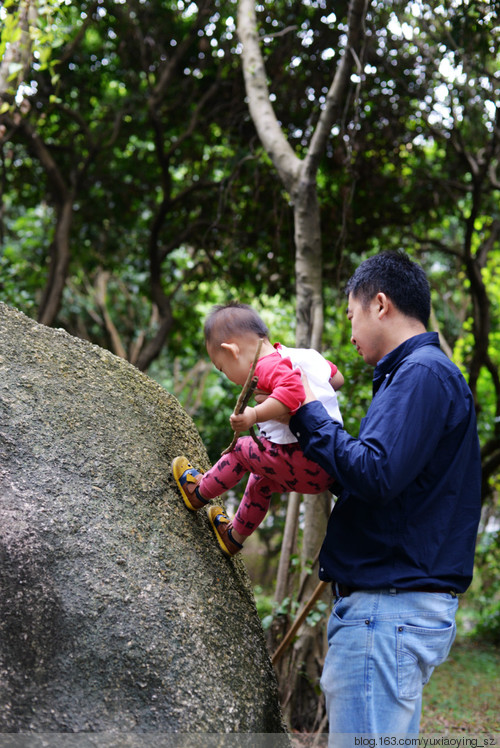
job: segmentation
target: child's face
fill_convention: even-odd
[[[225,375],[232,382],[240,386],[245,384],[251,365],[252,359],[249,360],[247,355],[236,345],[229,348],[219,347],[215,349],[211,346],[207,346],[207,352],[215,367]]]

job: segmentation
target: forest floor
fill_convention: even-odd
[[[466,736],[480,735],[492,737],[500,734],[500,649],[493,644],[470,638],[463,638],[456,641],[446,662],[435,670],[429,682],[424,689],[421,734],[455,734],[462,733]]]

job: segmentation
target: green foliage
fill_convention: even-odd
[[[8,222],[8,236],[0,255],[0,287],[1,297],[4,302],[22,310],[30,316],[36,316],[37,306],[37,299],[45,272],[45,255],[44,246],[50,239],[53,229],[53,219],[51,207],[41,204],[19,211],[12,205],[10,197],[6,197],[6,206],[12,217]]]
[[[485,506],[482,525],[476,548],[476,571],[471,587],[467,593],[463,625],[464,630],[486,640],[492,641],[498,646],[500,642],[500,535],[498,519],[500,512],[500,503],[498,499],[498,484],[495,488],[496,503]]]
[[[274,610],[272,598],[264,593],[262,586],[256,585],[254,588],[254,592],[257,610],[258,613],[263,623],[263,627],[269,628],[271,622],[273,617],[273,610]]]
[[[291,626],[299,611],[299,607],[297,602],[291,597],[287,597],[279,604],[274,601],[270,596],[265,594],[262,587],[257,584],[254,588],[257,610],[261,619],[262,625],[265,631],[269,630],[280,618],[287,617]],[[319,599],[312,608],[306,617],[305,622],[308,626],[313,627],[325,621],[331,606]]]
[[[330,611],[330,605],[321,600],[318,600],[313,607],[309,613],[306,618],[306,622],[308,626],[313,627],[324,621]]]
[[[286,597],[279,603],[272,601],[271,606],[269,606],[269,600],[259,594],[257,597],[257,608],[268,612],[262,618],[262,625],[265,631],[266,630],[270,629],[274,621],[280,618],[287,617],[292,621],[295,617],[299,607],[297,602],[290,597]]]

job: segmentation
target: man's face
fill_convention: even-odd
[[[347,316],[351,323],[352,334],[351,335],[351,341],[355,346],[357,351],[363,358],[365,362],[373,366],[382,358],[384,354],[383,350],[382,329],[379,316],[380,308],[380,304],[375,296],[366,307],[360,299],[353,297],[351,292],[348,298],[348,303]]]

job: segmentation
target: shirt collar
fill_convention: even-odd
[[[421,333],[410,338],[384,356],[377,364],[374,371],[373,380],[373,395],[377,391],[382,383],[388,375],[409,355],[419,348],[429,345],[437,346],[439,349],[439,335],[435,332],[429,332],[425,333]]]

